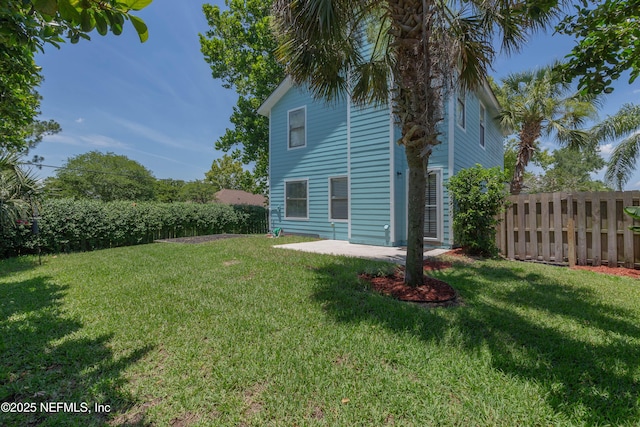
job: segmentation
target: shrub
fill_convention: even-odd
[[[38,220],[39,232],[36,236],[32,235],[30,224],[21,224],[17,227],[0,230],[0,258],[35,252],[39,246],[43,252],[60,252],[83,251],[148,243],[161,239],[225,233],[237,233],[246,234],[267,232],[266,208],[251,206],[233,206],[218,204],[137,202],[116,201],[112,202],[103,202],[91,200],[49,199],[44,202],[40,210],[41,216]]]
[[[454,240],[472,254],[493,256],[497,253],[495,242],[496,227],[499,221],[497,216],[504,208],[506,198],[508,194],[505,182],[505,174],[497,167],[487,169],[477,164],[473,167],[462,170],[449,179],[447,186],[453,199],[454,214],[453,218]]]

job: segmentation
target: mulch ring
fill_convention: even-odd
[[[382,276],[377,276],[363,273],[359,275],[359,278],[370,283],[372,290],[381,294],[390,296],[399,300],[414,303],[428,307],[444,307],[460,305],[461,302],[456,291],[444,281],[424,275],[424,285],[414,288],[404,284],[404,271],[402,267],[398,267],[393,274]],[[446,269],[451,267],[453,263],[430,258],[424,260],[424,271],[430,271]]]
[[[222,239],[244,237],[247,235],[239,234],[216,234],[214,235],[210,235],[187,237],[155,240],[155,242],[168,243],[174,243],[193,244],[204,243]]]

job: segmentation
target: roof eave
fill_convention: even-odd
[[[268,117],[270,112],[273,107],[284,95],[293,85],[293,81],[290,76],[287,76],[280,84],[263,103],[257,110],[258,114]]]

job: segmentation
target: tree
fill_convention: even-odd
[[[602,92],[609,93],[613,90],[611,83],[620,77],[623,72],[630,71],[629,83],[633,83],[640,73],[640,55],[638,55],[638,40],[640,36],[640,1],[636,0],[584,0],[574,3],[575,13],[564,18],[556,28],[559,33],[570,35],[576,39],[576,44],[568,56],[570,60],[557,68],[566,82],[578,77],[578,87],[586,92],[598,93]]]
[[[226,154],[220,158],[213,161],[210,171],[205,173],[205,180],[209,183],[213,184],[216,192],[223,189],[241,190],[253,193],[258,191],[255,180],[251,172],[244,170],[241,162]]]
[[[549,153],[545,150],[541,153],[544,161],[533,162],[542,167],[544,174],[534,175],[528,180],[528,193],[555,192],[609,191],[611,189],[602,182],[591,178],[591,174],[600,170],[605,166],[605,162],[599,152],[591,148],[585,149],[576,149],[564,147]]]
[[[50,194],[63,197],[86,198],[105,201],[124,200],[153,200],[155,179],[150,171],[137,162],[129,159],[125,156],[108,153],[104,154],[97,151],[92,151],[68,159],[64,166],[56,172],[56,177],[46,179],[46,189]]]
[[[425,173],[432,148],[438,144],[439,124],[443,119],[443,98],[457,87],[461,90],[472,90],[482,85],[486,77],[487,69],[496,53],[493,46],[494,38],[500,33],[503,47],[511,51],[525,41],[525,30],[544,25],[556,12],[556,1],[528,4],[516,8],[509,2],[466,0],[447,2],[439,0],[336,0],[328,2],[320,0],[299,1],[291,0],[275,0],[274,5],[274,22],[280,42],[277,54],[287,65],[287,72],[295,82],[307,84],[316,97],[332,100],[349,93],[354,104],[390,102],[402,134],[398,143],[404,145],[409,169],[408,211],[408,236],[405,283],[411,286],[423,285],[423,236],[426,178]]]
[[[167,179],[158,179],[155,183],[154,189],[155,195],[155,199],[160,202],[165,203],[170,203],[182,201],[180,194],[182,189],[185,185],[185,181],[181,180]]]
[[[196,180],[194,181],[186,182],[180,190],[179,197],[181,201],[199,203],[209,203],[215,200],[215,194],[218,190],[214,185],[208,182],[200,180]]]
[[[623,138],[614,149],[607,165],[607,171],[605,174],[605,180],[613,185],[620,190],[629,180],[636,167],[637,160],[640,156],[640,105],[626,104],[614,115],[608,117],[591,129],[595,139],[601,142],[612,141],[616,141]]]
[[[40,190],[40,186],[37,180],[30,171],[23,169],[19,163],[19,157],[16,153],[0,155],[0,227],[3,228],[16,226],[18,220],[24,219],[30,217],[32,213],[32,206],[37,200]]]
[[[522,188],[525,170],[537,149],[540,137],[552,137],[561,144],[576,147],[586,147],[590,141],[588,132],[582,129],[587,119],[595,117],[598,103],[595,97],[572,92],[569,84],[554,81],[553,65],[541,69],[510,74],[502,80],[502,85],[495,88],[496,95],[501,105],[501,110],[498,117],[503,128],[517,133],[518,147],[515,166],[510,188],[511,194],[519,194]]]
[[[268,173],[268,119],[257,114],[257,109],[285,77],[283,66],[276,61],[274,54],[277,43],[272,33],[269,19],[271,4],[270,0],[251,0],[245,1],[225,0],[225,4],[229,9],[222,12],[219,7],[205,4],[203,10],[210,29],[204,35],[200,34],[201,50],[211,67],[213,78],[222,79],[224,87],[235,89],[239,97],[230,119],[234,127],[226,130],[225,134],[216,141],[215,148],[227,152],[238,147],[242,150],[240,158],[244,164],[255,163],[254,174],[264,190]]]

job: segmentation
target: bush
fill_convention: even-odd
[[[251,234],[267,232],[266,208],[254,206],[233,206],[217,204],[138,202],[127,202],[123,201],[103,202],[90,200],[50,199],[43,203],[40,210],[41,216],[38,220],[39,233],[35,236],[31,233],[31,224],[20,224],[16,227],[0,231],[0,254],[2,258],[28,253],[35,253],[39,246],[43,252],[60,252],[83,251],[148,243],[161,239],[225,233]]]
[[[472,254],[494,256],[497,252],[495,241],[496,227],[499,221],[498,214],[503,211],[508,193],[505,183],[506,179],[504,173],[497,167],[487,169],[477,164],[473,167],[462,170],[450,179],[447,186],[453,199],[454,214],[453,218],[454,240]]]

